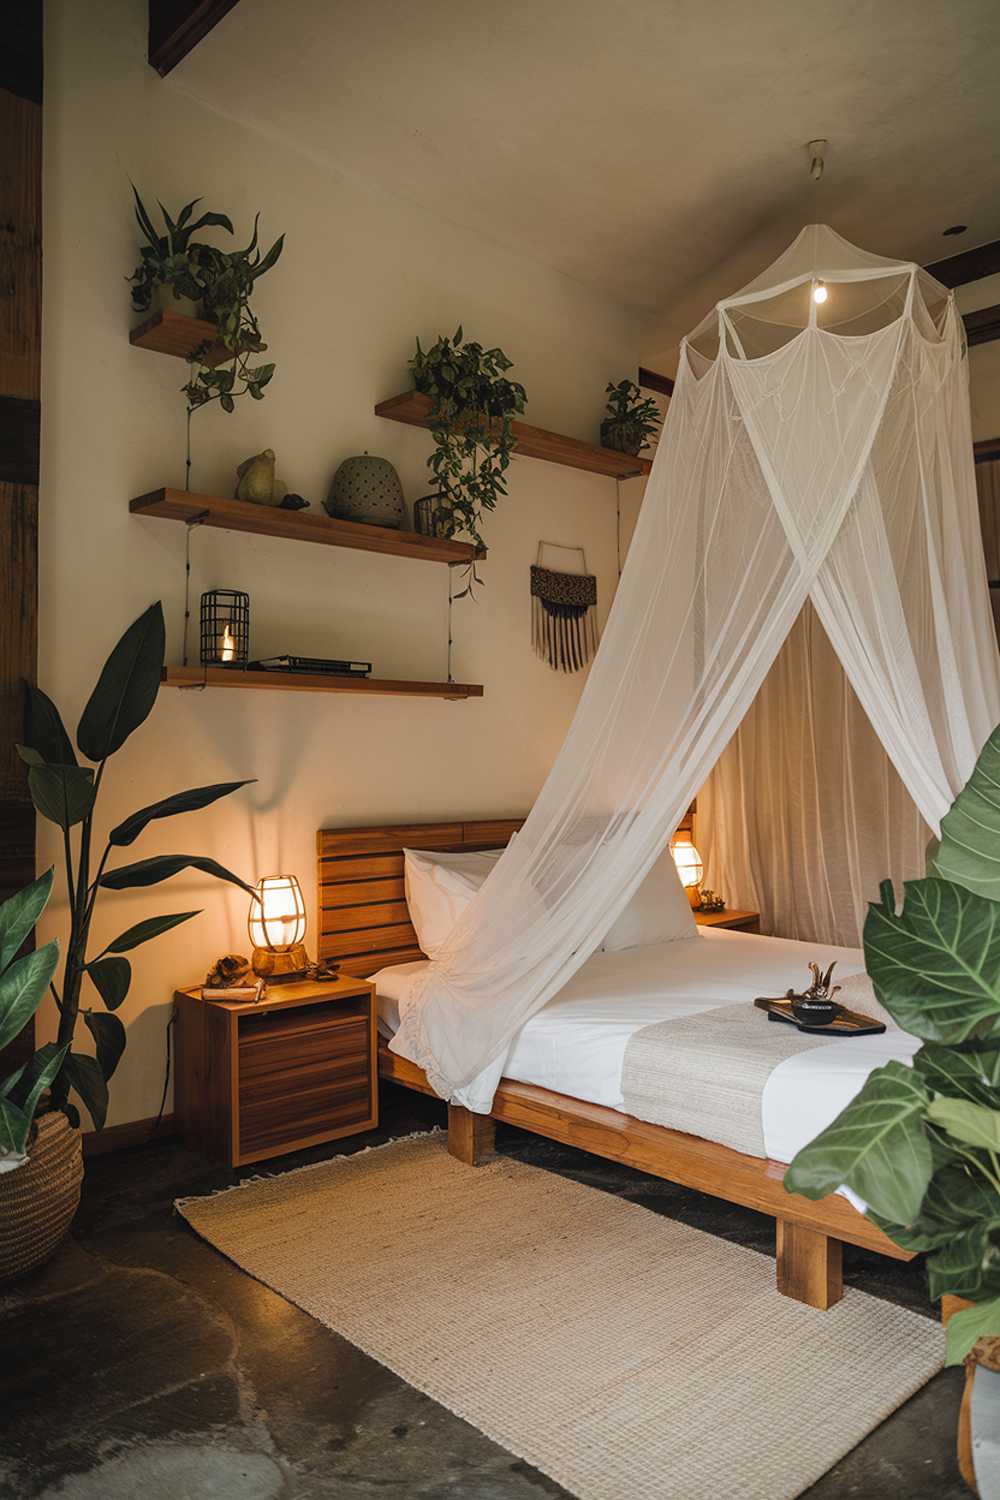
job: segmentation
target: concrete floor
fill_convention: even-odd
[[[557,1485],[415,1390],[341,1338],[245,1275],[200,1240],[171,1209],[175,1196],[210,1192],[244,1175],[216,1169],[175,1141],[89,1161],[82,1205],[71,1237],[49,1265],[0,1296],[0,1496],[8,1500],[366,1500],[376,1496],[524,1500],[566,1494]],[[940,1374],[808,1492],[812,1500],[890,1496],[921,1500],[966,1500],[954,1458],[961,1371]],[[643,1204],[652,1210],[758,1249],[773,1251],[773,1224],[762,1217],[513,1130],[499,1131],[499,1146],[510,1155]],[[848,1251],[847,1283],[931,1314],[921,1268]],[[389,1086],[384,1091],[382,1128],[342,1144],[347,1151],[442,1122],[438,1103]],[[278,1170],[335,1153],[329,1146],[275,1163]]]

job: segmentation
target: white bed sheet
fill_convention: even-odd
[[[702,928],[694,938],[593,956],[554,999],[529,1021],[515,1038],[503,1070],[505,1076],[622,1111],[621,1073],[626,1045],[634,1031],[659,1021],[687,1016],[760,995],[779,995],[804,981],[809,960],[837,961],[841,978],[865,970],[860,949],[826,947],[736,931]],[[768,1157],[785,1163],[834,1118],[856,1094],[871,1071],[892,1058],[909,1063],[920,1042],[892,1026],[884,1034],[821,1047],[788,1058],[772,1072],[762,1099],[762,1124]],[[398,1025],[398,1001],[405,1000],[424,961],[384,968],[375,977],[382,1027],[390,1035]]]

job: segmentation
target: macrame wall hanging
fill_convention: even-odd
[[[540,541],[536,564],[531,566],[532,636],[535,653],[555,670],[576,672],[592,659],[597,650],[599,639],[596,619],[597,585],[596,576],[588,573],[584,550]],[[581,565],[575,572],[557,571],[544,565],[545,549],[577,554]]]

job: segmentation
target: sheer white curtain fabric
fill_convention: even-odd
[[[809,596],[863,706],[921,814],[933,829],[1000,714],[1000,684],[978,530],[961,325],[949,295],[919,269],[859,252],[825,226],[809,226],[767,274],[726,302],[682,346],[678,379],[617,596],[569,734],[525,825],[465,912],[403,1012],[392,1048],[422,1066],[437,1093],[477,1110],[487,1110],[512,1037],[591,954],[636,890],[743,718]],[[821,310],[811,294],[821,279],[830,290]]]

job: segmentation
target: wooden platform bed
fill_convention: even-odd
[[[842,1297],[842,1247],[845,1242],[900,1260],[912,1260],[844,1198],[834,1194],[816,1203],[787,1193],[783,1186],[784,1164],[748,1156],[709,1141],[636,1119],[612,1109],[504,1078],[498,1088],[489,1118],[448,1105],[448,1148],[454,1156],[474,1167],[492,1155],[496,1120],[772,1216],[776,1219],[777,1283],[780,1292],[822,1310],[830,1307]],[[409,915],[403,885],[403,848],[468,851],[502,847],[524,819],[507,819],[321,830],[317,836],[321,958],[337,961],[345,974],[368,976],[384,966],[423,959]],[[434,1096],[422,1069],[389,1051],[383,1041],[379,1049],[379,1075],[397,1084]]]

